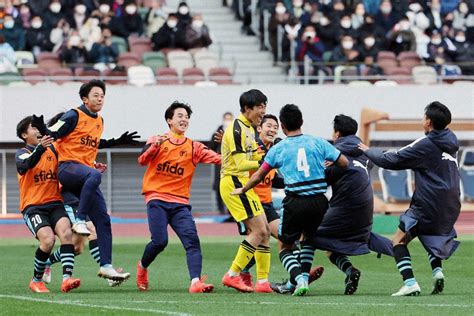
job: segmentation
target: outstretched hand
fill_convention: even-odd
[[[126,144],[137,144],[140,142],[135,139],[139,139],[141,137],[139,136],[137,131],[135,131],[131,133],[128,131],[127,131],[124,133],[116,140],[117,144],[121,145]]]
[[[39,116],[39,117],[33,114],[31,124],[31,126],[37,128],[41,135],[44,136],[46,135],[47,131],[46,125],[45,124],[43,115]]]
[[[219,143],[221,143],[223,138],[224,132],[223,130],[218,130],[220,131],[215,132],[214,137],[214,142]]]
[[[358,148],[364,152],[368,150],[369,149],[370,149],[368,146],[362,143],[359,143],[358,146]]]
[[[234,189],[231,193],[231,195],[240,195],[246,193],[243,190],[243,188],[238,188]]]

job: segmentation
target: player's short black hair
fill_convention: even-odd
[[[182,102],[176,101],[175,101],[166,109],[165,114],[165,120],[173,118],[175,110],[179,108],[181,108],[185,109],[187,113],[189,118],[191,117],[192,111],[191,107],[187,104]]]
[[[56,115],[49,119],[48,123],[47,121],[47,126],[50,127],[51,127],[58,122],[60,118],[64,115],[65,112],[60,112],[56,114]]]
[[[93,87],[98,87],[102,89],[105,96],[106,90],[106,85],[104,81],[95,79],[81,85],[81,86],[79,90],[79,95],[81,99],[88,96],[90,92]]]
[[[425,107],[425,113],[426,117],[430,119],[435,130],[441,130],[445,129],[447,125],[451,124],[451,113],[449,109],[445,105],[438,101],[434,101],[429,104]]]
[[[23,133],[26,133],[32,121],[32,116],[28,116],[24,118],[17,124],[16,132],[18,137],[24,142],[25,142],[25,140],[22,136]]]
[[[279,117],[282,127],[289,131],[294,131],[302,127],[303,121],[302,113],[300,110],[297,105],[291,104],[287,104],[281,108],[280,112]]]
[[[352,117],[341,114],[335,116],[333,123],[333,127],[335,132],[339,132],[340,133],[342,137],[351,135],[355,135],[358,129],[358,123]]]
[[[260,125],[261,126],[269,119],[270,119],[274,120],[278,125],[279,123],[278,119],[275,115],[271,114],[265,114],[262,119]]]
[[[241,94],[239,101],[241,114],[245,112],[245,107],[247,107],[253,109],[254,107],[263,103],[266,105],[268,100],[266,96],[259,90],[255,89],[251,89]]]

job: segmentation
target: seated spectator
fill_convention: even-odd
[[[69,37],[72,30],[70,27],[69,23],[64,19],[60,19],[62,20],[59,20],[55,28],[52,29],[50,33],[50,42],[51,42],[53,46],[52,50],[53,52],[57,52],[61,51],[65,43],[65,40]]]
[[[341,0],[336,0],[332,1],[332,9],[327,11],[328,16],[329,14],[328,18],[335,23],[336,21],[340,21],[341,17],[345,14],[345,10],[346,10],[344,2]]]
[[[84,4],[80,3],[76,4],[78,5],[75,5],[73,13],[67,16],[68,22],[72,28],[77,29],[75,30],[80,30],[87,19],[87,8]]]
[[[37,16],[35,15],[40,15],[46,11],[47,10],[50,3],[50,0],[36,0],[34,1],[28,1],[28,5],[30,6],[32,13],[32,15]]]
[[[469,9],[468,3],[464,0],[460,2],[457,8],[457,9],[453,11],[453,25],[452,23],[453,28],[458,29],[464,29],[468,27],[473,27],[474,25],[474,12],[472,12],[473,8]]]
[[[296,60],[300,63],[299,67],[299,71],[300,75],[304,74],[304,67],[303,63],[306,56],[314,63],[323,63],[323,54],[325,50],[324,46],[320,40],[316,35],[316,31],[314,26],[310,25],[305,27],[303,32],[297,43],[296,52]],[[322,64],[314,64],[309,74],[310,75],[317,75],[318,70],[322,68]]]
[[[114,16],[119,17],[121,17],[124,13],[124,0],[114,0],[112,4],[112,10],[114,14]]]
[[[48,9],[42,14],[42,18],[44,22],[44,28],[50,31],[54,28],[61,19],[65,18],[65,14],[61,12],[62,6],[61,7],[61,2],[58,0],[51,0],[51,2],[49,5]]]
[[[443,22],[443,18],[441,14],[441,1],[439,0],[430,0],[432,1],[428,3],[428,8],[425,12],[425,14],[429,20],[429,30],[431,31],[435,30],[440,31],[442,27]]]
[[[114,14],[109,3],[109,1],[105,0],[101,0],[97,9],[92,11],[91,16],[97,17],[101,22],[102,25],[104,19],[114,16]]]
[[[137,10],[138,10],[137,5],[133,2],[126,4],[125,9],[123,15],[123,22],[127,33],[127,37],[131,35],[136,35],[141,36],[144,32],[144,28],[143,21],[140,15]]]
[[[392,51],[397,55],[403,51],[416,51],[416,38],[414,34],[410,29],[410,23],[408,17],[404,16],[400,21],[400,22],[395,25],[393,31],[388,34],[387,44],[387,48]]]
[[[336,22],[333,23],[328,16],[325,15],[320,18],[319,23],[316,24],[316,30],[318,35],[326,50],[332,51],[338,43],[338,26]]]
[[[291,10],[292,16],[298,19],[300,19],[303,14],[304,14],[303,1],[304,0],[293,0],[292,3],[292,8]]]
[[[441,34],[436,30],[434,30],[431,35],[431,39],[427,49],[427,56],[424,58],[427,62],[436,64],[436,68],[439,70],[443,64],[449,61],[449,57],[447,53],[447,44],[443,39]]]
[[[92,16],[88,18],[86,22],[83,26],[79,31],[79,35],[80,35],[83,41],[83,43],[87,51],[91,49],[93,44],[101,40],[102,36],[102,31],[99,25],[100,22],[98,17]]]
[[[163,11],[161,1],[159,0],[150,0],[150,8],[145,18],[146,32],[147,37],[150,37],[155,33],[163,26],[166,21],[166,13]]]
[[[188,4],[184,1],[183,1],[179,3],[176,15],[178,19],[178,26],[183,29],[192,22],[192,18],[190,12],[190,10]]]
[[[34,16],[31,21],[31,28],[27,29],[26,34],[26,44],[25,49],[32,52],[36,57],[40,52],[47,51],[51,51],[53,46],[49,39],[49,31],[44,29],[42,20],[40,16]]]
[[[364,23],[365,11],[364,4],[359,2],[359,3],[356,4],[354,12],[351,17],[352,23],[352,28],[355,30],[359,29]]]
[[[0,73],[11,72],[16,72],[16,66],[15,68],[16,59],[15,55],[14,50],[10,44],[5,41],[5,37],[2,35],[0,35]]]
[[[300,31],[302,26],[301,25],[296,18],[290,18],[288,22],[284,25],[284,31],[282,43],[282,51],[281,62],[291,62],[291,51],[292,43],[296,46],[296,42],[298,39]]]
[[[24,3],[20,5],[18,20],[18,23],[25,29],[27,29],[31,27],[31,21],[32,13],[30,8],[28,4],[24,4]]]
[[[197,14],[199,15],[194,15],[191,24],[187,25],[185,31],[185,45],[187,49],[205,48],[212,44],[212,41],[209,34],[209,28],[205,25],[201,15]]]
[[[306,2],[304,6],[304,12],[300,18],[300,21],[303,27],[304,27],[310,24],[314,24],[318,23],[323,13],[319,11],[319,6],[318,2]]]
[[[285,24],[289,21],[290,16],[283,2],[281,1],[276,2],[275,11],[269,21],[268,28],[269,40],[271,48],[273,54],[273,58],[274,62],[277,62],[278,56],[278,29],[279,27],[283,28]]]
[[[364,7],[368,15],[375,16],[379,10],[380,2],[380,0],[362,0],[362,2],[364,5]]]
[[[365,38],[364,37],[360,46],[359,45],[360,60],[365,62],[368,58],[370,58],[372,63],[376,62],[377,60],[377,55],[380,50],[378,46],[374,35],[368,34],[367,34]]]
[[[10,15],[15,19],[17,19],[19,12],[18,8],[19,2],[18,0],[14,1],[10,0],[11,1],[2,1],[3,5],[2,4],[2,9],[5,15]]]
[[[110,30],[106,28],[102,30],[102,36],[100,41],[93,44],[89,54],[89,58],[92,63],[98,63],[111,64],[116,63],[117,58],[119,54],[118,48],[116,44],[112,42],[111,38],[112,34]]]
[[[68,64],[85,64],[87,57],[87,52],[82,41],[78,31],[73,31],[70,37],[67,42],[66,47],[62,51],[59,56],[61,61]]]
[[[447,53],[455,63],[463,63],[460,65],[463,75],[474,75],[474,66],[471,64],[474,59],[474,46],[472,42],[467,41],[464,30],[458,30],[455,35],[454,40],[446,39],[447,49],[448,49]]]
[[[337,35],[337,39],[345,35],[349,35],[354,38],[358,38],[358,32],[352,28],[352,23],[351,16],[348,14],[344,14],[341,18],[339,24]]]
[[[390,0],[382,0],[380,4],[380,8],[378,12],[375,17],[375,21],[376,25],[380,27],[383,31],[386,35],[395,25],[398,21],[399,19],[397,15],[392,9],[392,5]]]
[[[360,61],[360,52],[356,49],[355,40],[353,37],[347,34],[342,36],[340,41],[340,45],[339,45],[334,49],[331,57],[331,61],[341,64],[353,63]]]
[[[157,51],[163,48],[185,48],[184,37],[184,30],[178,27],[178,19],[176,14],[169,14],[167,21],[152,37],[153,49]]]
[[[0,30],[0,34],[4,36],[6,42],[10,44],[15,51],[20,51],[25,49],[25,31],[21,25],[21,24],[15,22],[14,18],[10,15],[6,15],[4,18],[3,23],[4,28]]]

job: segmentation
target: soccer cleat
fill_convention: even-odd
[[[203,283],[207,280],[207,275],[204,275],[196,282],[190,285],[189,289],[189,293],[209,293],[213,291],[215,285]]]
[[[391,295],[392,297],[407,296],[418,296],[421,292],[421,290],[417,282],[414,282],[416,283],[410,286],[405,286],[407,285],[402,286],[398,292],[394,293]]]
[[[281,283],[271,283],[270,285],[272,289],[275,293],[282,294],[291,294],[294,292],[295,288],[295,287],[290,288],[287,286],[288,282],[289,281],[285,281]]]
[[[436,294],[441,294],[444,289],[444,276],[442,272],[443,271],[437,271],[433,278],[433,289],[431,294],[435,295]]]
[[[254,285],[252,281],[252,277],[251,273],[247,272],[241,272],[240,275],[241,278],[244,283],[248,286],[252,288],[254,287]]]
[[[111,266],[107,266],[109,267],[100,267],[99,271],[97,275],[100,277],[108,279],[115,281],[123,281],[127,280],[130,276],[130,273],[121,273],[116,270]]]
[[[361,273],[359,270],[354,267],[352,267],[350,274],[346,277],[345,282],[345,290],[344,294],[346,295],[350,295],[354,294],[357,290],[360,277]]]
[[[222,280],[222,284],[225,286],[233,288],[241,292],[253,292],[253,288],[248,286],[243,282],[242,278],[238,275],[233,277],[227,273],[223,276]]]
[[[51,281],[51,268],[50,266],[46,266],[44,272],[42,280],[47,284],[49,284]]]
[[[140,291],[147,291],[148,289],[148,273],[147,269],[142,267],[141,264],[140,259],[137,263],[136,267],[137,269],[136,278],[136,282],[137,286]]]
[[[310,284],[321,277],[324,271],[324,267],[320,266],[319,266],[312,268],[309,273],[309,277],[308,284]]]
[[[77,220],[72,226],[72,232],[82,236],[88,236],[91,234],[87,227],[86,222],[82,220]]]
[[[261,282],[257,282],[255,286],[255,292],[258,293],[273,293],[273,291],[271,287],[270,282],[267,281],[262,283]]]
[[[309,290],[308,283],[304,278],[300,278],[292,295],[295,296],[303,296],[307,294]]]
[[[48,293],[50,292],[46,287],[43,281],[39,282],[35,282],[32,280],[31,279],[29,286],[29,288],[33,291],[31,292],[40,293]]]
[[[81,282],[80,283],[80,279],[69,277],[71,278],[64,279],[61,285],[61,291],[64,293],[66,293],[74,289],[79,287]]]

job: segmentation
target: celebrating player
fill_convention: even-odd
[[[417,237],[429,254],[429,260],[432,268],[433,286],[432,294],[437,294],[443,291],[444,285],[444,276],[442,270],[442,260],[448,259],[457,248],[460,243],[455,240],[456,234],[454,226],[460,212],[460,179],[456,157],[459,148],[457,138],[453,132],[447,127],[451,121],[451,112],[446,106],[436,101],[426,105],[423,120],[423,126],[426,136],[419,139],[395,152],[382,152],[360,143],[359,148],[377,165],[384,168],[395,170],[412,169],[415,174],[416,189],[414,193],[408,210],[400,216],[399,228],[392,239],[394,256],[399,271],[403,279],[404,284],[399,291],[391,296],[406,296],[419,295],[421,290],[414,276],[411,261],[411,256],[407,246],[410,241]]]
[[[148,267],[165,248],[168,242],[167,228],[169,224],[179,237],[186,251],[187,262],[191,284],[189,288],[189,293],[204,293],[211,292],[215,286],[205,283],[206,277],[201,277],[202,263],[202,257],[199,238],[189,202],[192,178],[198,163],[206,163],[221,164],[220,155],[205,147],[202,143],[196,142],[186,137],[185,133],[189,126],[189,120],[193,110],[186,104],[174,101],[165,112],[165,118],[170,130],[166,135],[151,136],[138,159],[139,164],[147,167],[143,180],[142,191],[145,197],[147,207],[148,223],[151,235],[151,240],[146,246],[142,257],[137,264],[137,286],[139,290],[144,291],[148,290]]]

